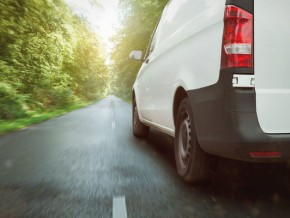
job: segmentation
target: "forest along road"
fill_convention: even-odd
[[[83,217],[120,217],[168,218],[189,217],[286,217],[290,216],[289,198],[290,186],[289,175],[290,171],[287,166],[248,165],[237,161],[222,160],[214,177],[213,182],[199,186],[188,185],[179,180],[175,167],[173,145],[173,139],[153,129],[146,140],[140,140],[133,137],[131,130],[131,105],[113,96],[111,96],[99,102],[87,107],[28,128],[23,130],[0,137],[0,217]]]

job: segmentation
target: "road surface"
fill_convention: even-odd
[[[287,166],[249,165],[237,161],[221,160],[212,183],[199,186],[193,186],[183,183],[177,175],[174,162],[173,139],[153,129],[146,140],[140,140],[133,137],[131,131],[131,106],[118,98],[111,96],[99,102],[87,107],[14,133],[0,137],[0,217],[82,217],[134,218],[142,217],[146,218],[213,217],[290,217],[290,171]]]

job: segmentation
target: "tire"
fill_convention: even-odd
[[[188,183],[199,183],[203,182],[207,180],[210,172],[211,160],[211,156],[203,151],[200,147],[197,137],[194,124],[193,115],[190,103],[188,98],[184,98],[180,104],[176,120],[175,145],[175,155],[176,165],[178,173],[182,180]]]
[[[132,122],[133,134],[135,137],[142,138],[146,138],[144,137],[148,136],[149,131],[149,127],[144,125],[141,121],[140,121],[137,107],[135,99],[133,99],[132,116]]]

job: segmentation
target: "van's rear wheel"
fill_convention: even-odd
[[[134,136],[138,137],[139,138],[143,138],[147,136],[149,132],[149,127],[144,125],[141,121],[140,121],[137,107],[135,99],[133,99],[132,116],[132,120],[133,132]]]
[[[193,118],[193,116],[189,100],[188,98],[185,98],[180,104],[178,111],[176,123],[175,142],[175,156],[177,169],[178,173],[185,182],[194,183],[202,182],[207,179],[210,171],[210,155],[206,154],[200,147],[196,134]]]

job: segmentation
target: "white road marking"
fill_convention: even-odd
[[[114,121],[112,121],[112,129],[115,129],[116,125]]]
[[[124,196],[120,196],[118,197],[114,197],[113,200],[113,218],[127,218],[127,212],[126,205],[126,201]]]

